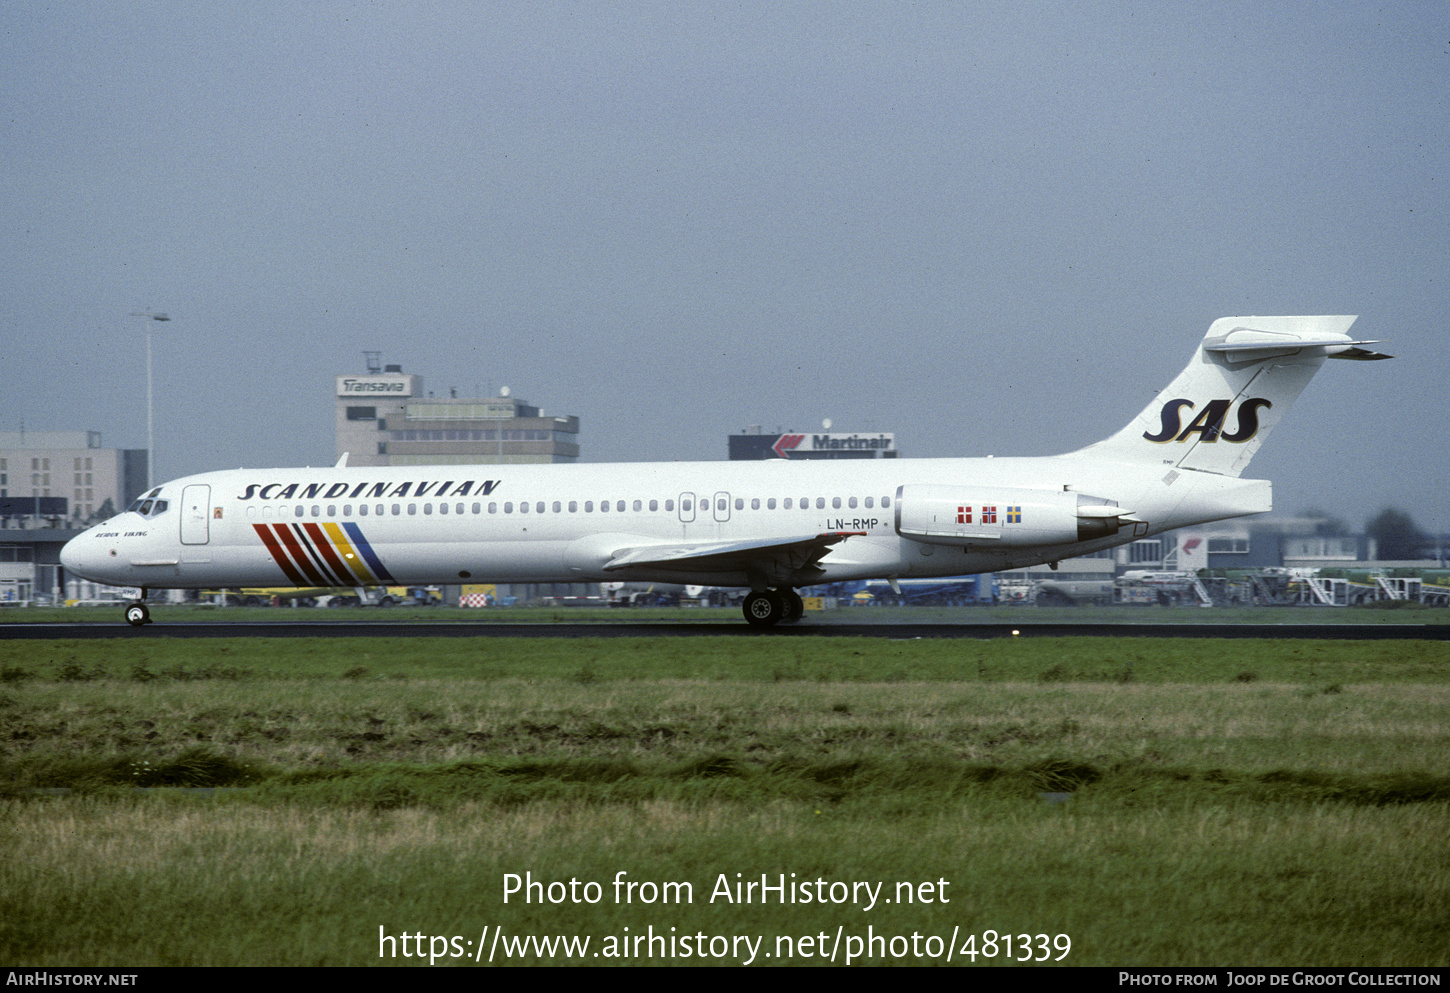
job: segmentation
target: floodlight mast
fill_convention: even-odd
[[[147,348],[146,361],[147,383],[147,465],[146,492],[154,486],[154,415],[152,359],[152,324],[147,323]],[[134,312],[129,316],[146,318],[150,322],[167,322],[172,319],[165,313],[147,312]]]

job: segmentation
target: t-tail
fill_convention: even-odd
[[[1360,347],[1374,342],[1352,340],[1347,333],[1356,318],[1352,316],[1225,317],[1214,321],[1189,364],[1157,398],[1120,432],[1072,455],[1091,455],[1096,458],[1139,464],[1149,463],[1238,477],[1326,358],[1369,360],[1392,357]]]

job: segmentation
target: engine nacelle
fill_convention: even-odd
[[[1114,536],[1130,511],[1119,508],[1116,502],[1075,492],[1006,487],[915,484],[897,488],[895,525],[897,533],[910,539],[933,544],[977,547],[981,549],[1062,545]]]

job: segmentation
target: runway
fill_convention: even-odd
[[[883,623],[824,623],[808,621],[761,630],[739,622],[638,622],[490,623],[368,620],[370,621],[266,621],[153,623],[137,628],[122,623],[0,623],[0,640],[19,640],[198,638],[345,638],[370,637],[441,638],[632,638],[677,637],[791,638],[968,639],[1084,637],[1352,640],[1450,640],[1450,624],[1351,624],[1337,623],[1263,624],[1050,622],[1042,623],[915,623],[910,621]]]

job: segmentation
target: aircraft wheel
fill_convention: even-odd
[[[795,623],[803,618],[804,608],[803,600],[795,590],[790,588],[783,588],[779,592],[784,604],[784,612],[781,619],[781,623]]]
[[[775,590],[752,591],[745,598],[742,605],[744,617],[751,626],[763,628],[773,626],[781,620],[785,612],[784,602],[780,594]]]
[[[130,625],[139,627],[150,622],[149,611],[146,605],[140,602],[129,604],[125,611],[125,618]]]

